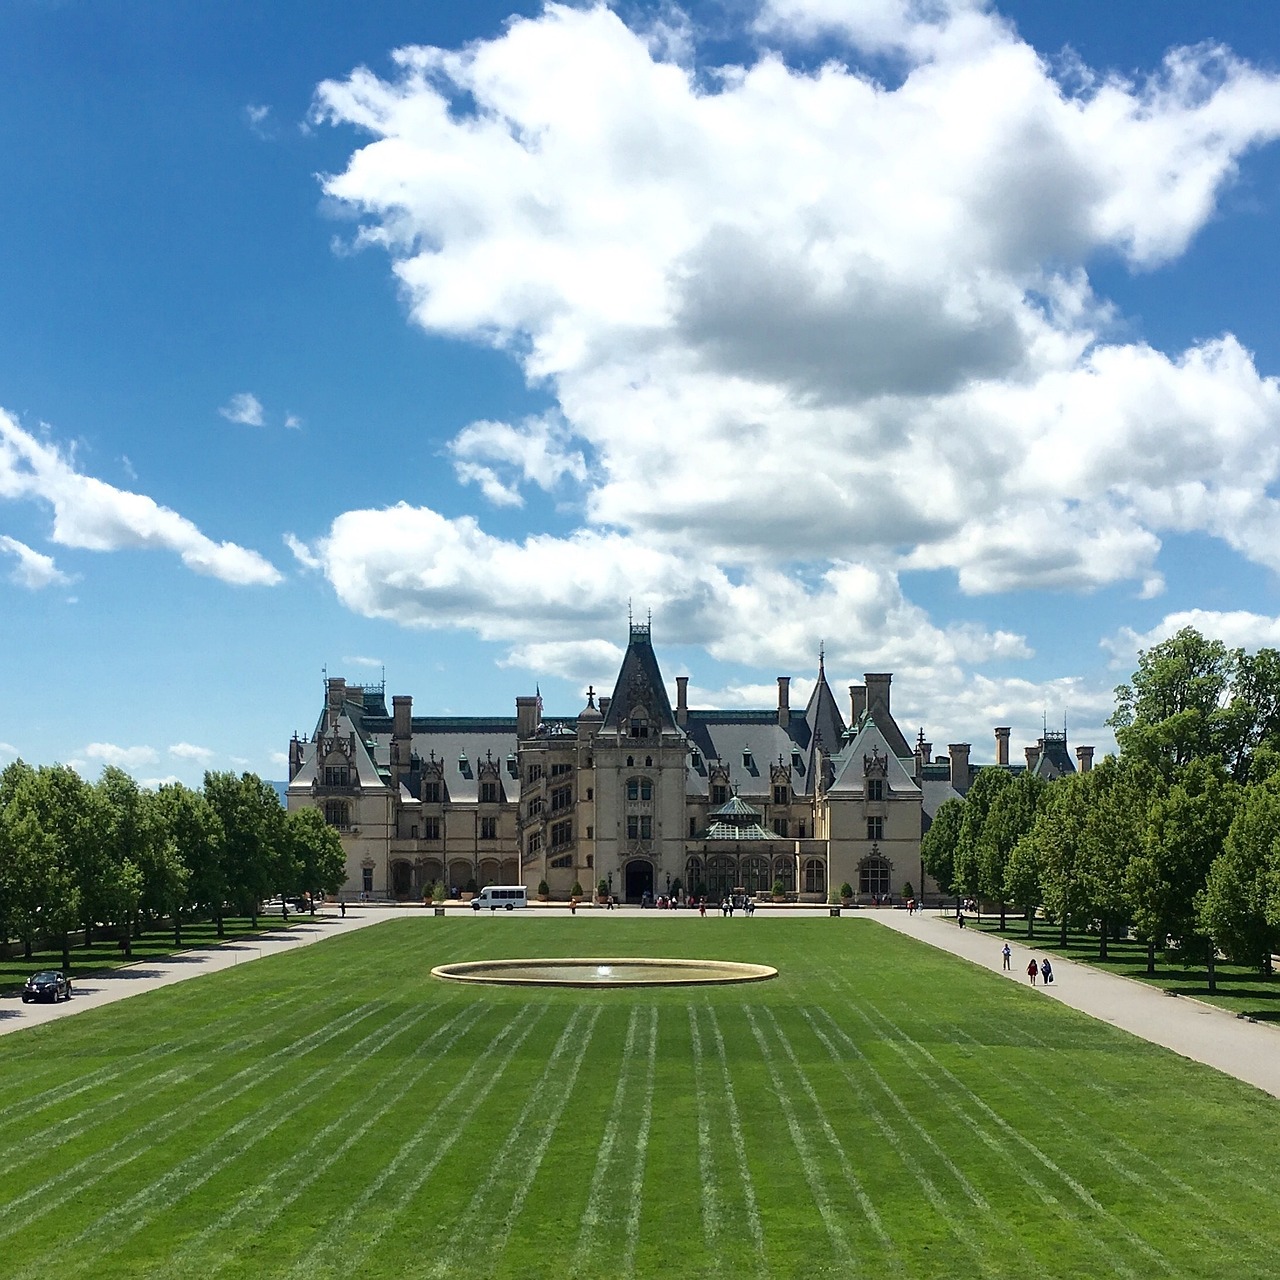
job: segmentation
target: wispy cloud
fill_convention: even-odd
[[[360,656],[346,656],[342,660],[345,665],[372,668],[380,668],[384,665],[382,660],[377,658]]]
[[[51,541],[62,546],[97,551],[164,548],[178,554],[188,568],[235,585],[274,585],[282,580],[279,572],[259,554],[230,542],[214,542],[183,516],[142,494],[120,489],[77,471],[72,455],[24,430],[12,416],[0,409],[0,499],[34,498],[49,503],[55,512]]]
[[[241,392],[232,396],[229,402],[217,411],[228,420],[240,424],[258,427],[265,426],[265,416],[264,407],[255,395],[250,392]]]
[[[5,551],[16,557],[17,563],[10,575],[11,581],[32,591],[40,590],[52,586],[70,584],[74,579],[57,568],[53,558],[36,551],[20,541],[6,535],[0,535],[0,551]]]
[[[84,755],[92,760],[126,769],[135,769],[142,765],[155,764],[159,759],[158,751],[148,745],[125,747],[110,743],[90,743],[84,749]]]
[[[256,104],[248,104],[244,109],[244,117],[251,132],[261,140],[273,140],[277,135],[272,112],[272,108],[268,105]]]
[[[169,746],[168,751],[171,756],[200,763],[206,763],[212,759],[215,753],[208,748],[184,742],[180,742]]]

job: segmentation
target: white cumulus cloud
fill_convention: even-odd
[[[475,522],[409,506],[341,514],[323,537],[291,546],[302,563],[320,566],[351,609],[412,625],[465,627],[577,672],[591,664],[585,650],[539,650],[572,631],[575,644],[609,636],[628,596],[653,606],[667,635],[751,663],[802,663],[824,635],[853,659],[945,673],[1030,652],[1023,638],[971,625],[939,627],[902,593],[904,569],[946,570],[965,594],[1128,585],[1147,598],[1161,591],[1164,535],[1208,533],[1256,562],[1280,567],[1280,389],[1235,334],[1218,334],[1167,352],[1133,339],[1088,276],[1100,256],[1142,271],[1177,260],[1213,216],[1247,152],[1280,137],[1280,78],[1212,45],[1171,50],[1151,72],[1124,77],[1067,60],[1051,66],[994,8],[977,0],[769,0],[754,27],[761,51],[748,66],[706,66],[695,25],[677,14],[644,29],[605,6],[552,5],[462,49],[400,48],[389,77],[362,68],[317,88],[314,118],[359,132],[345,168],[324,178],[325,195],[360,218],[359,243],[384,249],[419,327],[502,349],[555,398],[554,411],[521,423],[473,422],[449,446],[457,476],[500,506],[519,507],[529,486],[558,493],[582,520],[574,533],[498,539]],[[809,41],[841,53],[813,70]],[[887,57],[898,67],[892,82],[871,73]]]
[[[180,742],[169,746],[168,750],[170,755],[176,758],[188,760],[202,764],[209,762],[215,755],[214,751],[208,748],[184,742]]]
[[[83,749],[83,753],[88,759],[106,765],[113,765],[126,770],[134,770],[141,766],[158,763],[159,753],[150,746],[140,746],[126,747],[115,744],[94,742],[89,744]]]

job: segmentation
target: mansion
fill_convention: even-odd
[[[611,697],[591,692],[576,716],[544,718],[540,696],[517,697],[515,717],[417,717],[410,696],[395,695],[388,714],[384,686],[348,685],[343,678],[328,678],[325,704],[313,734],[290,741],[287,808],[317,807],[340,833],[347,857],[346,897],[419,899],[428,885],[444,882],[451,891],[487,884],[547,884],[553,897],[567,898],[575,882],[590,894],[602,880],[619,899],[631,902],[677,889],[716,900],[732,891],[767,892],[778,882],[801,901],[824,901],[846,881],[862,897],[938,892],[920,864],[920,839],[940,805],[967,792],[973,772],[969,744],[952,744],[946,756],[934,757],[922,729],[912,746],[891,714],[889,673],[869,673],[849,690],[847,722],[819,664],[817,681],[804,709],[790,706],[788,677],[778,677],[777,706],[761,710],[693,710],[687,706],[687,677],[677,677],[673,707],[645,624],[634,624]],[[1063,734],[1046,733],[1021,766],[1054,776],[1075,770]],[[1008,767],[1009,728],[997,728],[995,767]],[[1079,766],[1088,769],[1092,750],[1077,748]]]

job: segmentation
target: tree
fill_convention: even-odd
[[[1199,926],[1231,960],[1256,965],[1265,976],[1271,972],[1271,955],[1280,940],[1280,914],[1275,897],[1275,882],[1280,863],[1280,778],[1274,777],[1266,782],[1245,788],[1233,818],[1222,851],[1210,866],[1204,891],[1198,902]]]
[[[977,840],[978,879],[980,892],[986,897],[999,903],[1001,931],[1006,927],[1006,907],[1005,882],[1008,865],[1014,849],[1023,836],[1031,831],[1044,798],[1047,782],[1036,774],[1025,772],[1012,776],[1008,784],[999,788],[991,800],[986,819]]]
[[[1193,759],[1214,756],[1225,757],[1226,741],[1239,737],[1238,714],[1227,713],[1231,683],[1235,673],[1234,655],[1219,640],[1208,640],[1192,627],[1188,627],[1142,653],[1131,683],[1116,687],[1117,709],[1107,723],[1114,727],[1122,753],[1134,755],[1162,768],[1179,768]]]
[[[222,909],[230,894],[219,854],[219,823],[205,796],[180,784],[161,786],[151,801],[151,819],[156,830],[156,841],[162,847],[170,846],[178,864],[169,874],[186,880],[182,894],[173,893],[173,918],[176,946],[181,946],[181,916],[183,907],[203,908],[217,923],[219,936],[223,936]],[[159,889],[159,896],[165,896],[165,889]],[[170,882],[167,889],[174,890],[174,885]]]
[[[325,894],[336,893],[346,881],[346,859],[340,838],[334,828],[326,823],[323,814],[317,809],[308,807],[283,815],[285,866],[292,869],[292,890],[297,891],[319,891]]]
[[[964,813],[964,800],[953,799],[945,802],[938,808],[928,829],[922,837],[920,850],[922,865],[944,893],[956,891],[954,870],[955,854]]]
[[[1077,864],[1077,894],[1075,910],[1099,926],[1099,959],[1108,959],[1108,941],[1127,924],[1130,912],[1125,876],[1129,861],[1141,848],[1146,825],[1147,799],[1159,776],[1139,763],[1126,763],[1109,755],[1099,767],[1081,776],[1086,809],[1083,839]]]
[[[1027,927],[1027,937],[1033,937],[1035,915],[1043,899],[1039,851],[1034,828],[1022,836],[1015,845],[1006,865],[1002,899],[1018,906],[1024,911]]]
[[[144,847],[152,832],[145,818],[142,794],[133,778],[116,766],[107,766],[94,787],[98,825],[99,860],[101,883],[98,895],[101,919],[118,926],[127,955],[131,953],[132,935],[139,922],[144,883],[141,867],[147,857]]]
[[[34,797],[42,829],[55,838],[60,867],[72,877],[79,910],[78,918],[84,929],[86,942],[91,941],[96,923],[106,917],[106,899],[110,861],[99,835],[102,818],[96,790],[67,765],[42,766],[36,772]],[[75,928],[74,919],[66,928]]]
[[[206,772],[204,783],[205,796],[218,820],[217,849],[229,895],[243,913],[249,915],[255,928],[260,904],[274,888],[282,888],[282,840],[283,812],[276,792],[255,775],[246,772],[239,777],[229,772]]]
[[[1234,813],[1238,791],[1217,761],[1210,759],[1191,762],[1167,790],[1155,789],[1150,798],[1142,847],[1134,853],[1125,871],[1126,891],[1132,910],[1134,933],[1147,944],[1147,974],[1155,974],[1155,951],[1172,938],[1185,957],[1209,944],[1200,934],[1195,900],[1205,887],[1210,866],[1221,851]]]
[[[1038,854],[1044,905],[1059,924],[1061,945],[1065,948],[1069,923],[1077,912],[1080,895],[1078,890],[1090,796],[1087,781],[1091,774],[1075,774],[1057,781],[1050,790],[1046,805],[1038,817],[1032,833]]]
[[[46,828],[41,818],[48,805],[48,786],[37,771],[19,779],[3,812],[3,826],[0,847],[9,865],[10,911],[14,929],[23,940],[26,957],[30,958],[35,941],[41,937],[61,939],[63,967],[70,970],[69,931],[75,927],[80,911],[79,890],[57,833]]]
[[[984,891],[982,868],[982,840],[989,813],[997,797],[1014,784],[1014,775],[1004,768],[992,767],[979,770],[964,800],[963,815],[958,839],[956,843],[954,873],[956,891],[975,898]]]

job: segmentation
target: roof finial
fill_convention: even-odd
[[[631,596],[628,599],[628,625],[629,633],[633,625],[633,609]]]
[[[595,701],[594,686],[590,684],[587,693],[588,703],[588,707],[593,708],[595,707]]]
[[[820,639],[819,666],[819,678],[825,678],[825,670],[824,666],[825,660],[825,642]]]

